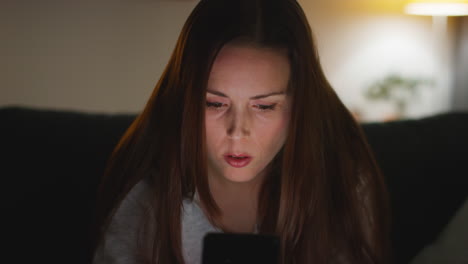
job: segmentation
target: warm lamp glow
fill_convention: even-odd
[[[468,15],[468,1],[455,1],[457,0],[449,1],[434,1],[429,0],[425,1],[411,1],[406,5],[405,10],[406,13],[416,15],[439,16],[464,16]]]

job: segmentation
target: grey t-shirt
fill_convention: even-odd
[[[134,186],[127,195],[116,212],[110,224],[103,240],[96,251],[93,260],[93,264],[138,264],[137,249],[137,234],[138,226],[146,208],[145,203],[148,202],[151,187],[145,178]],[[201,264],[202,242],[204,237],[207,233],[223,231],[211,225],[199,205],[196,194],[194,201],[185,200],[183,201],[181,225],[182,244],[183,256],[186,264]],[[337,254],[330,263],[339,264],[349,264],[342,254]],[[254,233],[258,233],[257,228]]]
[[[132,188],[117,210],[109,226],[105,236],[102,242],[94,255],[93,264],[137,264],[136,247],[137,227],[144,212],[144,204],[148,197],[150,186],[145,178]],[[181,228],[183,256],[186,264],[197,264],[201,263],[202,240],[205,235],[210,232],[223,232],[212,226],[201,209],[195,196],[195,201],[184,200],[183,205],[181,219],[182,223]]]

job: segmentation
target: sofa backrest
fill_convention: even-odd
[[[393,230],[392,235],[396,259],[395,263],[407,263],[423,247],[433,241],[468,196],[468,171],[466,167],[468,163],[468,113],[447,113],[416,120],[408,120],[385,123],[366,124],[363,126],[376,158],[385,176],[391,198]]]

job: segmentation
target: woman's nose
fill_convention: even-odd
[[[227,128],[227,135],[229,138],[236,139],[246,138],[246,137],[250,136],[250,118],[247,113],[243,112],[244,113],[236,112],[232,113],[228,121]]]

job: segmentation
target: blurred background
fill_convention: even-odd
[[[186,19],[199,0],[81,0],[1,0],[0,6],[0,106],[25,106],[41,108],[110,113],[134,113],[142,110],[169,59],[179,33]],[[299,0],[308,18],[315,37],[324,70],[330,82],[342,100],[360,121],[367,122],[423,117],[442,112],[468,110],[468,20],[466,8],[467,1],[345,0]],[[433,10],[426,6],[418,10],[414,5],[422,2],[455,2],[448,11],[438,6]]]

